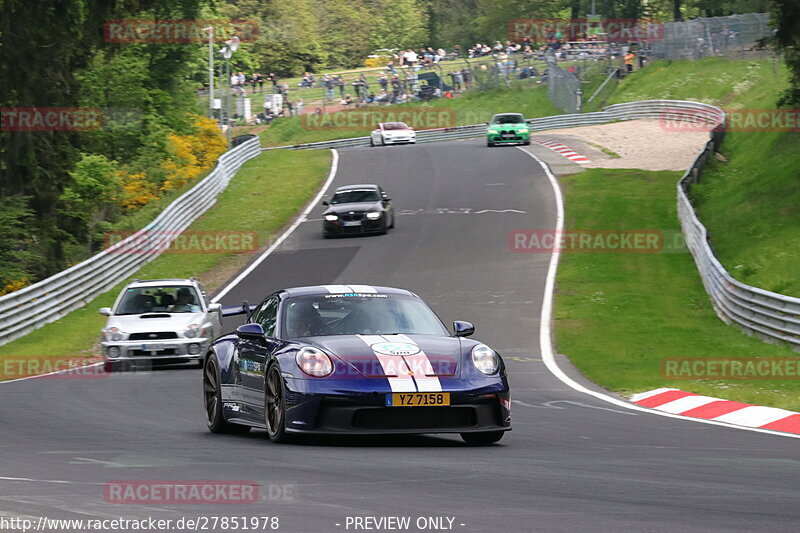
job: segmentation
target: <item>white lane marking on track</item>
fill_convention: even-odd
[[[591,390],[576,382],[561,369],[555,360],[555,353],[553,347],[551,334],[555,280],[557,268],[560,257],[560,251],[556,249],[551,255],[544,290],[540,320],[540,346],[543,362],[551,373],[564,384],[577,391],[630,410],[639,411],[661,416],[699,423],[709,424],[785,437],[799,439],[800,435],[786,433],[758,428],[754,428],[713,420],[708,420],[684,416],[651,409],[639,406],[603,393]],[[557,180],[546,163],[532,153],[521,147],[516,147],[539,163],[548,178],[554,192],[556,204],[556,232],[563,232],[564,220],[563,197]]]
[[[476,211],[475,214],[490,213],[509,213],[509,212],[513,213],[526,214],[526,213],[527,212],[514,209],[506,209],[500,210],[490,209],[486,209],[484,210]]]
[[[320,190],[314,198],[290,227],[286,229],[277,240],[253,262],[233,280],[226,285],[212,300],[212,302],[217,302],[244,279],[248,276],[268,257],[279,247],[288,236],[292,234],[297,227],[305,220],[314,207],[318,205],[320,200],[332,183],[337,173],[339,157],[337,150],[333,149],[331,151],[333,157],[329,174],[327,179]]]

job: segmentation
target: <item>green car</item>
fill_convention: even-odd
[[[523,115],[518,113],[503,113],[494,115],[490,122],[487,123],[488,127],[487,132],[487,146],[491,147],[497,144],[503,144],[520,143],[526,145],[530,145],[530,138],[529,127]]]

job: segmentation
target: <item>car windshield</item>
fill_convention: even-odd
[[[289,338],[329,335],[413,334],[420,335],[450,335],[438,318],[426,304],[413,296],[374,294],[324,294],[292,298],[284,305],[284,335]]]
[[[335,193],[335,194],[329,204],[361,203],[362,202],[377,202],[379,199],[378,191],[375,189],[351,189]]]
[[[519,124],[525,122],[523,115],[495,115],[493,119],[492,118],[492,123],[499,124]]]
[[[392,123],[384,123],[384,127],[383,125],[385,131],[394,130],[402,130],[409,129],[409,128],[405,123],[399,122],[394,122]]]
[[[193,313],[201,311],[200,301],[196,289],[191,286],[168,286],[154,286],[132,287],[126,290],[116,309],[115,315],[132,315],[150,313]]]

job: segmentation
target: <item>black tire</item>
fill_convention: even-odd
[[[386,144],[385,140],[382,135],[381,138],[381,146],[384,146],[385,148]]]
[[[213,433],[246,433],[250,430],[249,426],[234,424],[227,422],[224,418],[222,406],[219,366],[216,355],[212,353],[205,362],[203,368],[204,407],[206,412],[208,429]]]
[[[266,375],[265,384],[265,404],[264,413],[265,423],[268,439],[274,443],[286,442],[288,438],[285,427],[286,416],[285,393],[285,387],[279,365],[276,363],[271,365]]]
[[[395,226],[395,216],[393,212],[392,216],[391,223],[388,227],[389,229],[393,229]]]
[[[501,440],[504,435],[505,431],[486,431],[488,432],[465,433],[460,434],[461,438],[469,445],[482,446],[493,444]]]
[[[529,141],[525,141],[524,140],[523,145],[527,146],[531,144],[532,143],[528,140]]]
[[[373,139],[370,135],[370,147],[375,147],[375,144]]]
[[[493,147],[496,145],[493,142],[487,141],[487,147]]]

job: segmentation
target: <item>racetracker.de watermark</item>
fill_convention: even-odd
[[[37,107],[21,107],[17,108],[0,108],[0,131],[98,131],[102,129],[102,111],[98,108]]]
[[[677,230],[642,229],[638,230],[529,230],[521,229],[512,231],[508,235],[508,246],[511,251],[517,253],[550,253],[554,252],[603,253],[682,253],[687,251],[683,234]]]
[[[666,358],[661,360],[661,372],[663,377],[671,379],[698,380],[703,379],[746,380],[791,380],[800,379],[800,357],[787,357],[783,358]]]
[[[259,31],[258,21],[252,20],[203,20],[185,19],[163,20],[131,19],[107,20],[103,26],[103,31],[106,42],[113,43],[154,43],[158,44],[179,43],[203,43],[208,41],[209,32],[208,28],[212,28],[214,40],[218,42],[229,39],[234,36],[238,37],[241,42],[251,42],[257,39]]]
[[[402,122],[415,129],[426,129],[449,128],[457,125],[456,115],[454,110],[446,108],[427,108],[425,109],[404,110],[384,109],[358,109],[316,113],[306,113],[300,116],[301,126],[306,129],[317,130],[361,131],[375,129],[379,123]]]
[[[104,234],[104,247],[108,253],[119,254],[138,254],[142,255],[168,253],[183,254],[255,253],[259,248],[258,234],[253,231],[200,231],[188,230],[183,232],[167,230],[151,230],[138,232],[128,231],[108,232]]]
[[[37,379],[83,379],[104,378],[108,376],[101,364],[95,364],[96,360],[83,357],[76,357],[35,355],[33,356],[11,356],[0,359],[0,381],[12,380],[37,376]]]
[[[0,131],[55,131],[78,132],[113,131],[127,130],[132,131],[142,128],[142,114],[140,110],[133,108],[75,108],[53,107],[21,107],[17,108],[0,108]]]
[[[175,481],[152,480],[150,481],[111,481],[104,484],[103,491],[105,502],[115,504],[252,504],[261,500],[260,487],[255,481]]]
[[[687,108],[683,109],[679,108],[662,112],[659,118],[661,128],[665,131],[675,132],[719,130],[741,132],[800,132],[800,109],[724,109],[724,119],[720,114],[707,111]]]
[[[534,43],[541,43],[549,40],[574,41],[581,39],[596,40],[606,42],[653,42],[663,40],[664,36],[664,24],[658,20],[648,19],[611,18],[596,20],[587,18],[567,19],[521,18],[511,20],[508,25],[509,40],[520,41],[527,37]]]

